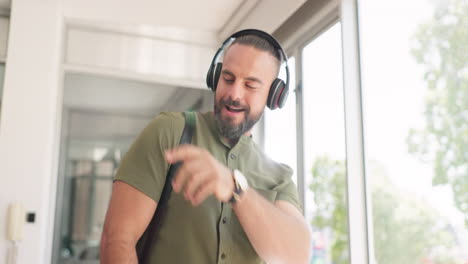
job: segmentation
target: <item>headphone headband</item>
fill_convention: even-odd
[[[237,32],[231,35],[228,39],[233,38],[237,38],[241,36],[248,35],[255,35],[260,37],[266,40],[276,48],[282,51],[282,48],[278,41],[271,35],[269,33],[256,29],[246,29]]]

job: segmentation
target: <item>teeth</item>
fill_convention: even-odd
[[[228,110],[238,112],[243,111],[243,109],[239,108],[240,109],[230,107],[226,105],[226,107]]]

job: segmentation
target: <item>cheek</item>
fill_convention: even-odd
[[[215,103],[219,102],[221,98],[223,98],[224,95],[222,89],[218,89],[218,87],[215,92],[214,97]]]
[[[269,89],[263,89],[262,91],[257,94],[256,95],[256,101],[261,105],[265,105],[267,101],[269,93]]]
[[[249,98],[248,98],[247,102],[250,106],[251,110],[251,112],[257,113],[263,111],[267,101],[267,98],[268,94],[260,93],[255,93]]]
[[[225,98],[226,94],[226,87],[221,84],[221,79],[218,84],[216,89],[214,99],[215,97],[216,102],[218,102],[221,98]]]

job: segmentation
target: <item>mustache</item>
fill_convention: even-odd
[[[220,103],[228,106],[239,107],[248,111],[250,111],[250,107],[247,105],[241,104],[240,100],[233,100],[231,99],[233,98],[229,97],[225,99],[220,99]]]

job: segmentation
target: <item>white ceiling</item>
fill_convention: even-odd
[[[65,74],[64,87],[65,88],[63,102],[65,107],[73,109],[84,109],[112,113],[128,113],[151,116],[161,111],[183,111],[195,103],[201,97],[213,97],[211,91],[207,89],[203,90],[199,89],[177,87],[159,84],[154,84],[104,77],[71,73]]]
[[[206,31],[219,31],[226,23],[232,15],[243,2],[248,2],[253,0],[199,0],[195,1],[179,0],[106,0],[64,0],[64,13],[66,17],[95,21],[102,21],[108,23],[116,23],[127,24],[167,26]]]
[[[66,73],[64,83],[64,92],[63,103],[64,107],[70,114],[68,135],[70,139],[90,140],[107,139],[111,138],[115,140],[125,138],[134,137],[143,129],[152,118],[162,111],[185,111],[196,105],[198,111],[204,112],[212,110],[213,93],[209,90],[176,87],[125,80],[72,73]]]
[[[80,108],[105,111],[114,111],[117,109],[123,112],[137,112],[137,111],[153,109],[167,101],[175,90],[170,87],[162,85],[155,85],[137,82],[86,75],[76,74],[65,74],[65,80],[64,105],[73,108]]]
[[[62,9],[63,15],[68,25],[84,25],[102,29],[124,31],[151,36],[154,30],[158,31],[163,30],[190,32],[183,35],[194,34],[205,38],[211,34],[216,35],[216,42],[224,40],[229,35],[238,30],[246,28],[258,28],[271,33],[275,30],[307,0],[198,0],[194,1],[186,0],[57,0],[62,2]],[[8,10],[11,6],[11,0],[0,0],[0,16],[3,10]]]

